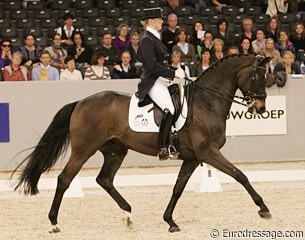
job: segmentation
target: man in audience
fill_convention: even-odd
[[[54,67],[50,66],[51,57],[49,52],[45,50],[43,50],[40,54],[40,62],[39,66],[33,68],[32,71],[32,79],[35,80],[58,80],[60,79],[59,75],[59,71]]]
[[[177,15],[173,14],[169,14],[171,15],[168,15],[168,28],[162,32],[162,42],[167,48],[169,53],[173,52],[172,51],[172,47],[177,44],[175,36],[178,29],[177,24],[178,24],[178,20]]]
[[[22,54],[19,52],[14,52],[12,56],[12,61],[11,65],[5,66],[2,71],[3,79],[5,81],[27,81],[32,79],[31,76],[30,72],[27,67],[23,66],[21,66],[22,58]]]
[[[0,55],[1,56],[0,61],[0,69],[11,64],[12,57],[11,42],[11,41],[7,39],[3,39],[1,42],[1,46]]]
[[[98,51],[102,53],[105,57],[105,61],[104,65],[107,66],[113,66],[116,64],[120,63],[120,54],[121,56],[119,49],[113,46],[112,45],[112,35],[109,33],[107,32],[103,34],[102,39],[102,46],[97,48],[96,51]]]
[[[236,46],[230,46],[228,49],[228,50],[227,54],[230,55],[238,55],[239,53],[239,48]]]

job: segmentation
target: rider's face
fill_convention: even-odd
[[[152,28],[158,31],[162,29],[163,19],[161,18],[155,18],[151,20],[151,24]]]

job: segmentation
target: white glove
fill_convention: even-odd
[[[175,70],[175,77],[180,79],[184,79],[185,77],[185,73],[183,69],[179,68],[180,69]]]

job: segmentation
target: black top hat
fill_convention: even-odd
[[[144,17],[143,15],[142,20],[149,19],[159,18],[163,18],[164,16],[162,14],[162,9],[158,7],[156,8],[150,8],[144,9]]]

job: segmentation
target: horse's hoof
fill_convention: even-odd
[[[126,217],[128,218],[123,218],[122,221],[127,227],[127,228],[132,229],[133,227],[133,223],[130,218],[131,217]]]
[[[271,213],[269,211],[265,212],[267,211],[258,211],[259,216],[266,219],[271,219],[272,217]]]
[[[170,227],[169,230],[169,232],[177,232],[181,231],[179,227],[177,226],[173,226],[175,227]]]
[[[60,232],[60,228],[56,225],[52,225],[51,230],[50,228],[49,233],[56,233]]]

